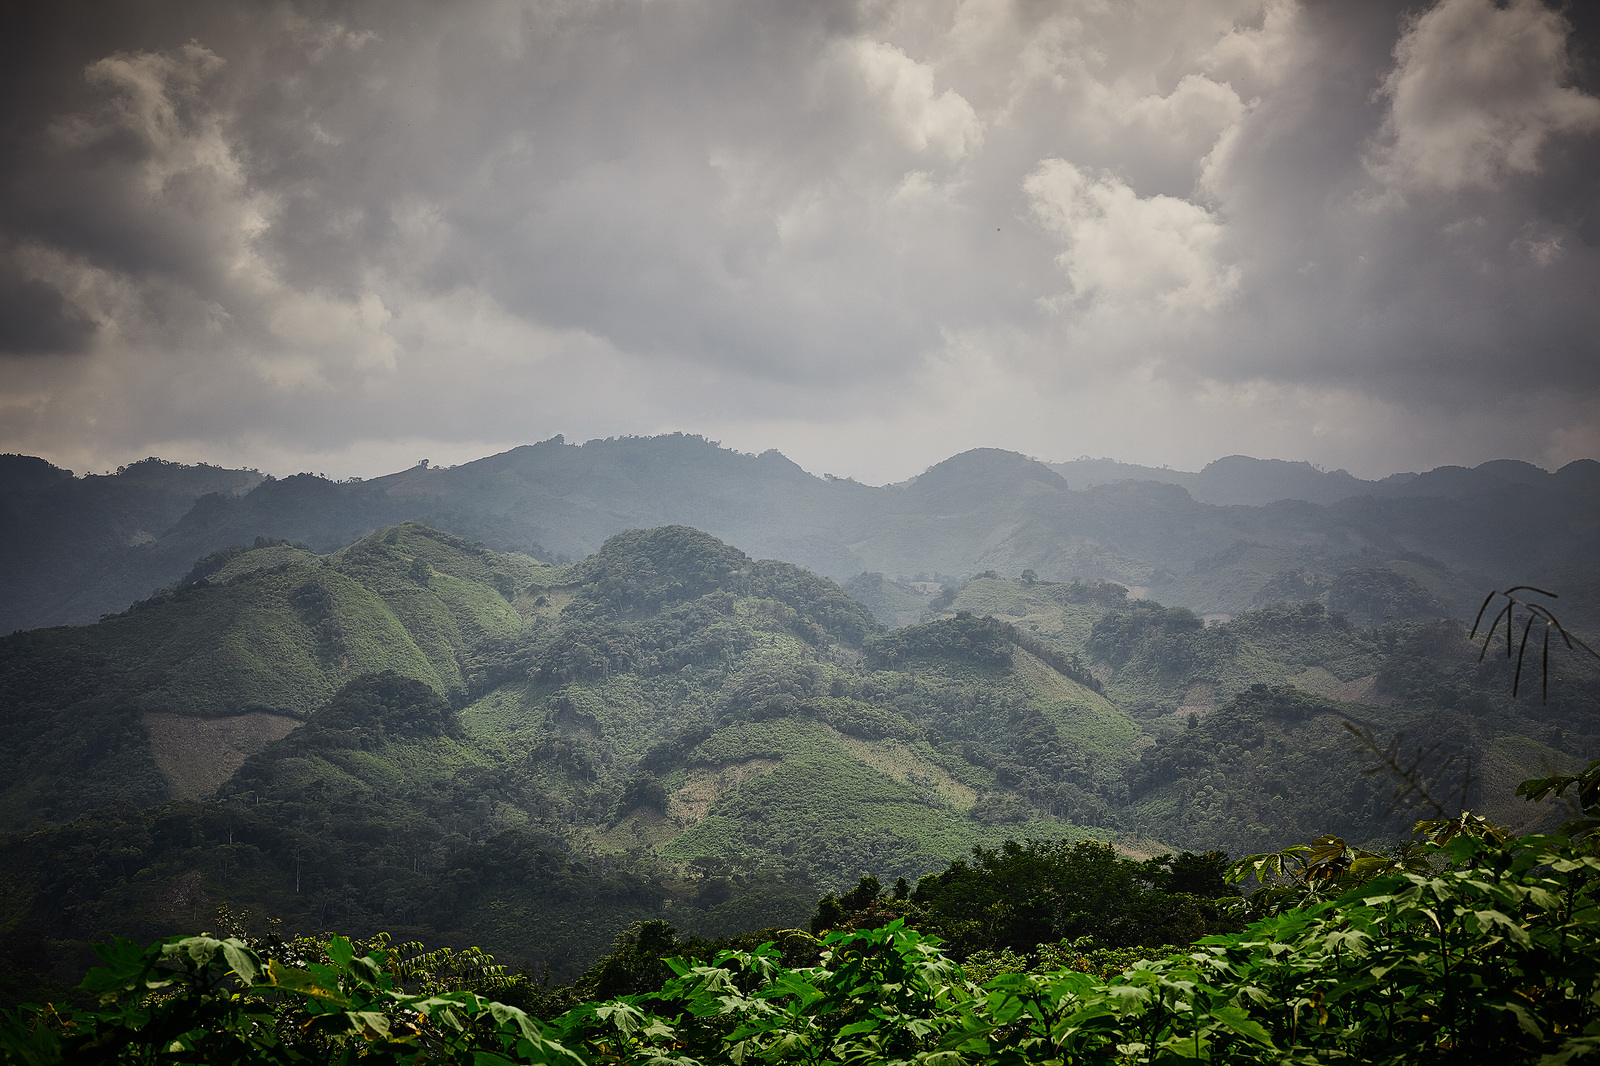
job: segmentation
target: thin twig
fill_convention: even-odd
[[[1343,726],[1357,738],[1358,747],[1376,758],[1376,764],[1363,770],[1364,775],[1386,774],[1396,780],[1387,813],[1392,814],[1403,808],[1428,807],[1441,817],[1447,817],[1447,805],[1459,794],[1463,808],[1469,797],[1474,780],[1470,756],[1461,784],[1445,793],[1442,803],[1437,797],[1438,786],[1456,762],[1456,755],[1446,756],[1429,774],[1427,765],[1438,752],[1440,745],[1435,743],[1425,748],[1419,745],[1407,756],[1401,756],[1404,735],[1397,732],[1387,745],[1380,745],[1370,726],[1358,726],[1347,720]]]
[[[1530,611],[1524,630],[1519,647],[1514,675],[1512,695],[1514,699],[1517,695],[1520,682],[1520,675],[1527,642],[1531,627],[1536,617],[1534,613]],[[1508,635],[1511,628],[1508,623]]]

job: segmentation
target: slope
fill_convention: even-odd
[[[195,558],[215,545],[197,551],[186,545],[165,548],[157,543],[205,494],[225,498],[247,492],[263,480],[259,472],[183,465],[150,458],[105,475],[77,477],[40,459],[5,454],[0,457],[0,631],[92,620],[103,613],[119,610],[181,574]]]
[[[974,847],[1016,838],[1112,837],[1131,850],[1275,848],[1333,828],[1355,840],[1382,842],[1395,832],[1382,782],[1365,775],[1341,723],[1347,718],[1473,760],[1472,802],[1499,813],[1513,781],[1600,745],[1600,674],[1580,659],[1561,658],[1549,708],[1511,701],[1504,660],[1479,665],[1457,626],[1399,622],[1367,629],[1317,603],[1269,607],[1210,626],[1188,610],[1130,598],[1122,585],[981,576],[930,601],[931,621],[890,631],[833,583],[785,562],[759,561],[709,535],[681,526],[618,533],[582,562],[553,568],[406,524],[327,555],[267,542],[205,558],[172,590],[96,626],[18,634],[3,644],[7,839],[0,841],[0,953],[55,940],[69,962],[89,937],[193,931],[219,903],[283,917],[291,929],[340,928],[486,946],[511,963],[571,977],[628,922],[656,917],[707,935],[805,920],[819,892],[846,889],[861,875],[916,878]],[[949,492],[930,506],[982,508],[986,497]]]
[[[7,937],[37,934],[76,942],[114,930],[153,935],[199,921],[215,901],[282,916],[302,929],[333,921],[357,932],[383,928],[436,941],[484,940],[512,962],[572,975],[626,922],[653,915],[712,932],[749,927],[751,914],[801,922],[820,891],[845,889],[867,870],[916,878],[966,851],[1019,833],[1043,838],[1083,836],[1054,799],[1060,789],[1093,791],[1097,777],[1069,753],[1097,744],[1117,766],[1116,736],[1137,731],[1107,703],[1014,644],[1007,630],[969,614],[891,634],[833,584],[788,564],[759,560],[684,526],[618,534],[583,562],[555,570],[407,524],[323,557],[273,543],[206,559],[174,590],[94,626],[20,634],[5,644],[7,815],[16,832],[7,842]],[[219,724],[255,718],[285,726],[222,759],[192,742]],[[120,727],[114,745],[95,738],[103,720]],[[163,754],[162,729],[190,728]]]
[[[1420,754],[1428,774],[1440,773],[1442,802],[1473,807],[1520,831],[1551,815],[1514,798],[1518,780],[1581,764],[1600,749],[1600,663],[1579,652],[1552,648],[1550,698],[1541,702],[1536,685],[1524,684],[1521,697],[1512,697],[1513,664],[1503,652],[1482,660],[1460,623],[1391,622],[1369,629],[1316,602],[1272,605],[1209,625],[1187,610],[1129,598],[1123,587],[1107,583],[1027,583],[982,576],[952,593],[944,615],[981,610],[1037,639],[1074,673],[1086,669],[1106,697],[1138,725],[1133,765],[1125,764],[1117,786],[1099,790],[1109,807],[1084,819],[1194,850],[1219,848],[1235,854],[1277,848],[1327,831],[1378,844],[1403,832],[1417,815],[1409,802],[1395,806],[1390,777],[1368,774],[1379,753],[1359,750],[1345,722],[1369,729],[1382,745],[1393,740],[1403,760]]]
[[[0,639],[0,781],[0,827],[17,828],[35,818],[61,819],[122,799],[142,805],[172,796],[203,796],[228,776],[246,754],[293,728],[348,679],[366,672],[395,670],[449,695],[464,695],[486,647],[519,632],[523,621],[505,595],[537,586],[547,570],[525,557],[495,555],[449,535],[410,524],[367,538],[326,558],[272,544],[202,560],[179,585],[91,627],[33,630]]]

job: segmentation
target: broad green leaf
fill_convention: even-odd
[[[1277,1050],[1269,1032],[1241,1008],[1234,1006],[1220,1006],[1209,1011],[1211,1017],[1234,1032],[1267,1047]]]
[[[337,986],[336,982],[324,980],[309,968],[304,970],[285,966],[277,960],[269,960],[267,971],[272,983],[287,990],[316,998],[340,1006],[350,1006],[350,1001]]]
[[[335,964],[344,969],[348,969],[354,956],[353,948],[349,940],[342,936],[333,936],[328,942],[325,949],[328,956]]]
[[[231,938],[222,942],[222,952],[232,971],[247,985],[254,984],[261,971],[259,958],[254,951],[236,939]]]

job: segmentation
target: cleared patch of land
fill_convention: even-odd
[[[690,770],[686,782],[670,795],[668,801],[668,816],[684,826],[701,821],[718,799],[777,767],[780,761],[772,758],[756,757],[715,767],[703,767]]]
[[[285,736],[300,724],[297,719],[258,711],[230,717],[202,718],[174,714],[145,712],[143,720],[150,737],[152,753],[175,799],[199,799],[209,797],[243,764],[246,758]]]
[[[845,750],[862,763],[902,784],[912,784],[932,791],[958,810],[970,810],[977,802],[977,791],[957,780],[948,772],[900,741],[893,739],[867,740],[847,735],[827,726],[823,726]]]

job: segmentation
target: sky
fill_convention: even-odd
[[[462,462],[527,442],[686,431],[753,453],[775,447],[808,469],[882,484],[972,447],[1004,447],[1056,462],[1084,455],[1193,470],[1228,453],[1307,461],[1368,477],[1513,456],[1549,467],[1600,454],[1600,14],[1534,0],[1164,0],[421,0],[222,2],[215,0],[34,1],[0,14],[0,446],[85,472],[150,456],[343,477]]]

